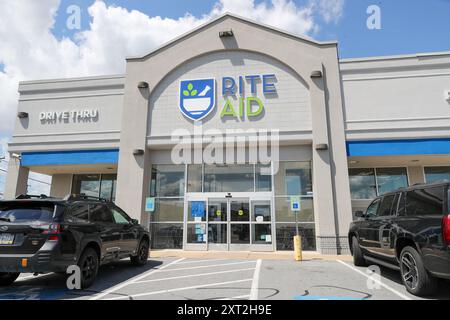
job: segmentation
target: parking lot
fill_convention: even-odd
[[[35,276],[25,273],[10,287],[0,289],[0,299],[44,300],[67,299],[110,300],[139,300],[143,299],[168,300],[178,299],[189,300],[247,300],[251,299],[324,300],[400,300],[421,299],[408,294],[401,283],[400,277],[397,272],[382,268],[380,278],[371,274],[364,268],[355,268],[350,261],[310,259],[306,261],[255,259],[160,257],[162,258],[151,258],[146,266],[141,268],[131,267],[127,260],[101,267],[97,280],[89,290],[75,291],[67,290],[64,275],[50,274]],[[433,299],[450,299],[450,282],[442,282],[438,293]]]

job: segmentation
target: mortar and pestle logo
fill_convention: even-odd
[[[180,86],[180,108],[183,113],[188,117],[194,120],[199,120],[204,117],[213,109],[215,104],[214,83],[214,79],[206,79],[204,80],[181,81]]]

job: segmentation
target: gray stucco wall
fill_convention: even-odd
[[[328,253],[341,252],[340,248],[347,249],[346,231],[351,220],[351,211],[344,132],[340,76],[336,43],[321,44],[302,39],[232,16],[226,15],[204,26],[142,58],[129,59],[127,65],[124,103],[127,109],[123,114],[117,192],[117,202],[136,218],[146,218],[143,210],[145,198],[149,193],[148,187],[151,149],[147,149],[148,143],[146,137],[155,129],[149,129],[152,113],[148,100],[152,100],[167,76],[190,61],[210,61],[211,55],[220,52],[232,53],[237,51],[257,53],[261,52],[291,69],[309,88],[311,111],[311,128],[313,132],[312,150],[315,195],[314,202],[318,226],[318,235],[321,251]],[[219,31],[233,29],[234,38],[224,39],[218,37]],[[316,81],[311,80],[310,75],[313,70],[321,70],[325,77]],[[136,85],[141,81],[149,82],[149,90],[139,90]],[[329,145],[329,150],[318,151],[313,146],[324,143]],[[145,156],[133,156],[133,149],[147,150]],[[168,118],[176,123],[183,119],[178,115],[167,114]],[[170,145],[170,140],[162,138],[158,143]],[[160,128],[154,134],[168,133]],[[310,139],[312,135],[304,135],[303,140]],[[271,67],[269,62],[264,68]],[[298,127],[293,123],[294,131]],[[299,122],[307,127],[306,122]],[[150,143],[152,149],[157,148]],[[297,105],[302,110],[301,103]],[[303,138],[297,137],[297,142]]]

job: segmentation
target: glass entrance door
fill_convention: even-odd
[[[272,202],[270,197],[241,196],[237,197],[228,197],[217,194],[210,198],[204,195],[195,195],[187,201],[187,206],[185,248],[187,250],[209,250],[262,251],[274,251],[274,244],[272,238],[272,227],[273,221]]]

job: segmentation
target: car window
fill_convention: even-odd
[[[129,218],[123,213],[117,209],[115,208],[111,208],[111,209],[113,216],[114,222],[117,224],[129,224],[130,222]]]
[[[55,205],[51,203],[38,202],[30,201],[13,201],[9,202],[4,202],[0,204],[0,219],[12,223],[35,222],[49,222],[53,220]]]
[[[416,216],[443,215],[444,209],[444,187],[432,187],[430,188],[418,189],[407,192],[406,197],[406,216]]]
[[[366,217],[375,217],[377,216],[378,208],[380,204],[380,199],[377,199],[367,208],[366,213]]]
[[[113,220],[111,212],[107,207],[106,205],[99,205],[95,204],[97,205],[90,205],[90,221],[92,222],[113,223]]]
[[[88,205],[84,204],[79,204],[72,206],[70,209],[70,214],[68,218],[74,220],[72,221],[87,222],[89,221],[89,214]]]
[[[394,202],[395,196],[396,195],[390,195],[383,197],[383,199],[382,199],[378,213],[378,216],[384,216],[384,217],[392,215],[391,214],[391,210]]]

